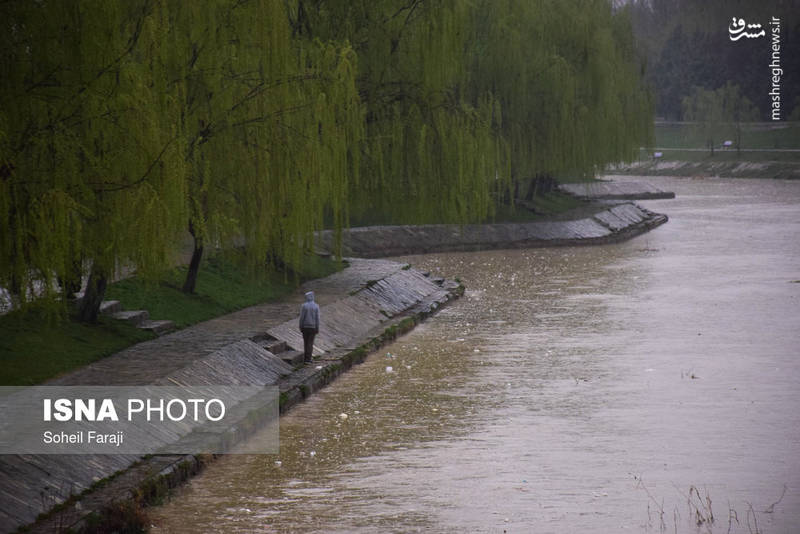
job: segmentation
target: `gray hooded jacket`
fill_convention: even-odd
[[[313,328],[318,331],[319,329],[319,307],[314,300],[314,295],[313,291],[305,292],[306,302],[302,305],[299,320],[299,329],[308,328]]]

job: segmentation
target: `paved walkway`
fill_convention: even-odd
[[[666,199],[675,198],[674,192],[664,191],[648,182],[617,182],[613,181],[601,182],[592,182],[563,184],[559,186],[561,190],[582,199],[616,200],[651,199]]]
[[[149,385],[199,359],[235,342],[261,335],[298,315],[305,291],[314,290],[318,305],[323,306],[348,296],[351,292],[363,286],[367,281],[383,278],[401,269],[403,265],[393,261],[356,259],[349,259],[350,266],[342,271],[323,279],[308,282],[288,297],[279,301],[261,304],[210,320],[161,337],[132,346],[118,353],[55,379],[48,381],[43,385]]]
[[[331,310],[351,300],[350,295],[371,281],[383,279],[395,274],[394,278],[406,276],[402,263],[379,259],[349,259],[350,266],[342,271],[325,278],[308,282],[287,298],[250,307],[134,346],[53,380],[44,385],[147,385],[163,383],[164,378],[191,367],[194,362],[219,356],[220,351],[238,342],[266,334],[268,330],[295,324],[306,291],[313,290],[320,306]],[[71,494],[80,493],[95,481],[125,469],[138,459],[138,455],[107,454],[103,455],[3,455],[0,459],[0,532],[9,532],[36,519],[37,515],[61,502]],[[178,461],[166,456],[167,463]]]
[[[555,246],[601,244],[618,242],[647,231],[667,221],[667,216],[652,213],[630,202],[623,203],[602,201],[602,205],[594,203],[572,213],[577,219],[540,221],[520,223],[469,224],[465,225],[447,224],[380,226],[351,228],[343,233],[343,247],[347,254],[362,257],[388,257],[409,254],[496,249],[501,248],[529,248]],[[626,187],[627,195],[639,198],[645,195],[644,188],[624,185],[615,187],[618,194]],[[333,237],[331,231],[318,232],[318,242],[322,248],[330,247]],[[661,198],[666,195],[675,196],[659,190],[658,194],[650,193],[650,198]]]
[[[251,307],[139,344],[46,383],[46,385],[145,385],[154,384],[190,366],[203,366],[199,361],[217,358],[224,347],[273,332],[276,338],[291,341],[291,335],[298,337],[295,326],[304,292],[314,290],[317,302],[325,309],[325,329],[318,338],[320,348],[353,347],[351,340],[361,339],[388,317],[419,305],[434,309],[449,298],[448,291],[414,270],[404,271],[404,264],[382,259],[354,259],[347,269],[326,278],[309,282],[284,299]],[[69,495],[86,489],[93,481],[126,468],[137,458],[131,455],[43,456],[6,455],[0,461],[0,531],[9,531],[34,520],[39,512],[49,509]],[[608,235],[618,235],[620,229],[644,227],[651,216],[633,205],[612,207],[604,219],[543,223],[531,227],[542,233],[542,243],[553,244],[565,237],[588,237],[593,242],[604,242]],[[479,242],[489,244],[498,242],[497,230],[490,227]],[[307,375],[322,372],[307,366],[296,373],[298,381],[315,378]],[[461,233],[445,232],[443,244],[458,238]],[[511,230],[528,232],[530,225],[511,225]],[[409,236],[416,246],[420,245],[419,234]],[[357,298],[352,294],[367,286]]]

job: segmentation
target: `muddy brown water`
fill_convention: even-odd
[[[641,202],[647,208],[669,214],[670,223],[626,243],[612,246],[424,255],[404,258],[416,266],[462,279],[468,289],[464,297],[297,408],[281,420],[281,454],[274,456],[231,456],[220,459],[149,514],[153,532],[735,532],[800,533],[800,183],[774,181],[659,178],[653,184],[677,192],[676,200]]]

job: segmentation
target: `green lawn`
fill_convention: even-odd
[[[693,162],[697,161],[710,162],[726,162],[730,161],[739,162],[765,162],[769,161],[786,162],[800,162],[800,152],[777,152],[773,151],[765,152],[759,152],[744,150],[738,152],[735,150],[715,150],[713,155],[707,150],[698,151],[694,150],[669,149],[663,151],[660,161],[686,161]],[[648,160],[652,159],[652,151],[641,150],[640,158],[643,160]]]
[[[586,204],[581,200],[577,199],[573,196],[558,192],[553,192],[534,197],[533,204],[534,212],[520,205],[510,206],[505,204],[499,203],[495,206],[495,216],[490,222],[504,223],[509,222],[517,223],[532,222],[551,219],[565,212]]]
[[[107,292],[107,299],[119,300],[126,309],[147,309],[152,319],[171,319],[180,328],[252,305],[282,297],[294,289],[295,282],[327,276],[339,268],[336,262],[316,256],[310,256],[299,274],[287,274],[266,270],[260,273],[247,273],[237,262],[219,257],[205,263],[198,276],[195,295],[187,295],[181,291],[187,267],[177,268],[169,272],[159,281],[155,283],[131,278],[112,285]]]
[[[343,267],[341,263],[311,255],[300,272],[287,275],[266,270],[259,273],[249,273],[236,262],[219,257],[206,262],[199,273],[196,295],[185,295],[179,289],[187,268],[177,268],[165,274],[160,281],[146,282],[132,278],[113,284],[108,289],[106,299],[120,300],[126,310],[147,309],[153,319],[171,319],[181,328],[252,305],[282,297],[294,290],[298,282],[332,274]],[[100,359],[141,341],[151,339],[154,335],[107,317],[102,317],[98,325],[86,325],[68,318],[58,319],[42,310],[33,309],[26,311],[13,313],[0,317],[0,358],[3,364],[0,370],[0,385],[32,385]]]
[[[742,125],[742,133],[741,144],[742,148],[767,149],[800,149],[800,123],[794,122],[778,122],[774,123],[746,123]],[[655,147],[662,148],[701,148],[705,147],[705,141],[693,125],[682,123],[655,123]],[[721,145],[723,141],[730,140],[735,141],[733,131],[730,127],[727,133],[721,135],[716,144]]]

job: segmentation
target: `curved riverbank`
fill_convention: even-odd
[[[755,532],[756,514],[760,532],[795,532],[800,520],[800,465],[800,361],[797,354],[800,289],[797,259],[800,254],[800,181],[647,179],[676,193],[676,199],[642,203],[670,215],[669,224],[628,242],[612,246],[425,255],[402,258],[416,267],[463,278],[467,294],[440,314],[356,368],[317,397],[281,419],[281,456],[262,458],[224,457],[148,516],[156,533],[216,531],[332,532],[578,532],[659,531],[660,509],[668,532],[698,532],[696,513],[686,514],[688,492],[705,517],[712,505],[716,523],[703,523],[699,532],[725,533],[735,510],[741,523],[732,520],[731,533]]]
[[[464,292],[459,283],[434,278],[396,261],[351,259],[351,267],[328,277],[310,282],[302,289],[312,289],[318,294],[323,322],[315,344],[315,362],[310,365],[293,366],[303,342],[296,332],[297,301],[261,305],[167,335],[101,361],[50,383],[59,384],[127,383],[158,384],[234,383],[278,387],[280,392],[280,412],[283,413],[367,357],[369,353],[407,331]],[[0,496],[0,529],[6,533],[33,522],[41,512],[48,515],[25,529],[29,532],[95,531],[99,524],[134,524],[141,519],[140,507],[161,500],[167,491],[197,473],[214,455],[162,455],[140,458],[134,455],[44,456],[4,456],[0,461],[0,473],[5,491]],[[258,429],[263,420],[249,415],[232,429],[237,438],[243,440]],[[202,331],[205,342],[212,342],[217,348],[201,352],[194,337]],[[238,339],[231,338],[230,329],[238,333]]]
[[[709,160],[697,161],[660,161],[655,160],[637,162],[613,168],[608,171],[612,174],[646,176],[710,176],[724,178],[760,178],[783,179],[800,179],[800,161],[713,161]]]
[[[385,343],[407,331],[463,292],[461,284],[434,278],[402,264],[384,260],[354,259],[347,270],[309,283],[303,288],[316,291],[324,319],[316,344],[316,363],[292,369],[303,343],[296,331],[297,303],[291,299],[246,309],[139,345],[53,381],[59,384],[190,384],[200,376],[205,384],[234,380],[241,384],[276,385],[280,390],[281,414],[330,382]],[[0,527],[9,531],[32,522],[41,511],[49,514],[28,529],[32,532],[47,532],[67,528],[77,531],[96,529],[99,522],[135,523],[141,519],[140,507],[161,500],[167,491],[197,473],[214,456],[192,455],[149,456],[143,459],[128,455],[85,456],[78,462],[55,456],[3,458],[5,477]],[[627,202],[608,202],[574,220],[482,225],[444,225],[358,228],[346,233],[346,250],[351,254],[370,257],[441,251],[465,251],[485,249],[603,244],[624,241],[666,222],[668,218]],[[258,421],[249,420],[235,430],[243,439],[258,427]],[[47,499],[41,498],[43,486],[48,489]],[[26,501],[27,510],[15,505]]]
[[[575,220],[461,225],[446,224],[432,225],[375,226],[349,229],[343,232],[343,247],[345,255],[371,258],[437,252],[472,251],[509,248],[530,248],[554,246],[572,246],[606,244],[624,241],[667,222],[668,216],[651,212],[631,202],[607,204],[596,213]],[[323,231],[318,234],[319,245],[329,251],[333,246],[333,231]]]

